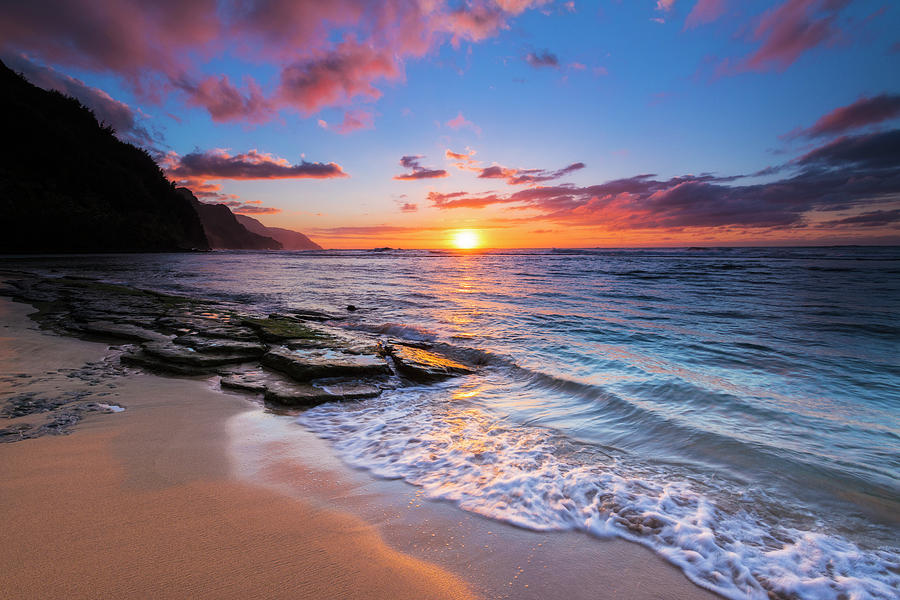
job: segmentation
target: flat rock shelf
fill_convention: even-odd
[[[356,400],[378,396],[385,389],[430,383],[445,378],[476,373],[476,367],[411,342],[353,331],[339,326],[340,317],[310,311],[287,314],[254,315],[241,312],[241,307],[211,300],[184,297],[116,285],[79,277],[46,278],[19,272],[8,273],[0,294],[34,305],[38,312],[31,316],[43,327],[59,333],[121,345],[121,364],[173,376],[203,377],[218,376],[221,387],[262,396],[267,404],[285,407],[308,407],[327,402]]]

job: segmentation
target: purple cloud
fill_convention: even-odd
[[[801,129],[790,133],[786,137],[790,138],[801,137],[813,138],[844,133],[851,130],[883,122],[900,116],[900,95],[894,94],[883,94],[873,97],[864,97],[846,106],[837,108],[823,116],[808,129]]]
[[[531,66],[535,68],[541,68],[546,67],[555,68],[559,68],[559,60],[556,55],[545,50],[537,53],[532,52],[528,53],[525,58],[526,62]]]
[[[313,163],[305,161],[292,165],[287,160],[253,150],[244,153],[233,155],[224,150],[217,150],[190,153],[181,157],[171,154],[163,160],[163,166],[169,176],[178,179],[224,179],[247,180],[262,179],[339,178],[348,176],[337,163]]]
[[[535,168],[527,169],[508,168],[496,165],[482,169],[477,177],[487,179],[505,179],[508,184],[512,185],[533,184],[558,179],[578,170],[585,168],[585,164],[581,162],[571,164],[564,168],[554,171],[550,171]]]
[[[836,24],[838,15],[850,0],[788,0],[768,11],[762,16],[753,33],[753,38],[763,44],[741,64],[739,70],[750,70],[761,71],[773,68],[783,71],[792,64],[804,53],[818,46],[835,41],[841,33]]]
[[[771,183],[748,185],[727,185],[742,176],[724,177],[687,175],[661,180],[646,174],[585,187],[562,185],[530,188],[507,194],[429,193],[428,199],[432,206],[442,209],[475,208],[502,205],[528,211],[528,215],[518,219],[556,222],[563,224],[603,226],[610,229],[646,229],[700,227],[773,228],[810,226],[806,218],[809,212],[845,210],[878,202],[898,202],[900,197],[900,129],[888,132],[841,138],[823,146],[784,166],[781,170],[794,170],[794,175]]]
[[[425,156],[417,155],[409,155],[401,157],[399,164],[405,168],[410,169],[410,172],[394,176],[393,179],[405,181],[435,178],[443,178],[449,175],[447,171],[443,169],[437,169],[422,167],[419,160]]]

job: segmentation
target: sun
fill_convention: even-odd
[[[478,247],[480,244],[479,234],[475,231],[466,229],[467,230],[460,230],[455,233],[453,237],[453,245],[458,249],[472,249]]]

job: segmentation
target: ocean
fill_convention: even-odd
[[[327,440],[345,463],[422,487],[426,494],[487,517],[535,530],[582,530],[600,538],[619,537],[643,544],[682,569],[696,583],[730,598],[897,598],[900,591],[900,247],[716,248],[486,251],[471,253],[428,251],[219,252],[215,253],[4,258],[0,266],[54,276],[74,274],[145,288],[226,301],[261,314],[306,309],[341,315],[340,325],[389,337],[428,342],[438,351],[480,366],[479,373],[431,385],[402,387],[361,402],[325,404],[303,412],[295,422]]]

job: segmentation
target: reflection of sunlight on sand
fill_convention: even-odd
[[[240,478],[291,495],[306,493],[315,488],[321,490],[322,486],[338,487],[347,471],[322,440],[294,422],[295,417],[274,415],[255,408],[230,417],[226,425],[229,452],[235,474]]]

